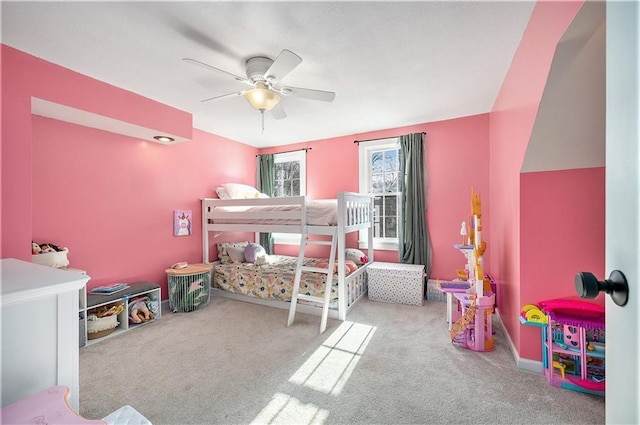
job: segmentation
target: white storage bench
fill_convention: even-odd
[[[368,287],[368,295],[370,300],[421,306],[422,306],[424,301],[424,265],[419,265],[396,263],[374,262],[367,267]]]

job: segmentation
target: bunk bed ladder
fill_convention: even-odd
[[[331,287],[333,279],[333,269],[332,265],[335,264],[336,250],[337,228],[334,228],[330,234],[332,240],[312,240],[308,239],[308,233],[305,227],[302,234],[299,253],[294,281],[292,297],[290,306],[287,326],[292,325],[294,321],[298,299],[322,305],[322,311],[320,329],[320,333],[323,333],[326,329],[328,315],[328,311],[331,295]],[[323,298],[299,293],[299,289],[302,271],[326,274],[326,280],[324,294]],[[331,245],[328,265],[327,269],[321,268],[304,266],[304,259],[305,249],[307,245]]]

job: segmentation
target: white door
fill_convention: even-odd
[[[639,46],[640,8],[638,2],[608,1],[606,7],[606,98],[606,257],[605,266],[607,275],[599,278],[607,278],[610,272],[617,269],[625,274],[629,284],[629,301],[625,307],[618,307],[608,296],[606,303],[606,423],[611,424],[640,424],[640,418],[640,270],[640,148],[640,123]]]

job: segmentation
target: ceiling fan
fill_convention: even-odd
[[[329,102],[333,101],[335,97],[335,92],[279,85],[280,81],[302,62],[301,58],[291,51],[284,49],[275,60],[262,56],[252,57],[246,60],[246,78],[231,73],[191,58],[182,58],[186,62],[227,75],[252,88],[205,99],[201,102],[243,95],[253,108],[261,112],[264,132],[264,111],[270,111],[275,119],[283,119],[287,116],[280,102],[282,96],[289,96]]]

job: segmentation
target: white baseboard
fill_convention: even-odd
[[[536,361],[528,359],[518,359],[517,364],[518,368],[525,371],[539,374],[543,374],[543,365],[541,361]]]
[[[500,317],[499,311],[496,307],[496,322],[498,322],[502,328],[512,355],[518,368],[525,371],[541,374],[543,373],[543,365],[541,361],[537,361],[528,359],[524,359],[520,358],[519,354],[509,334],[503,324]]]

